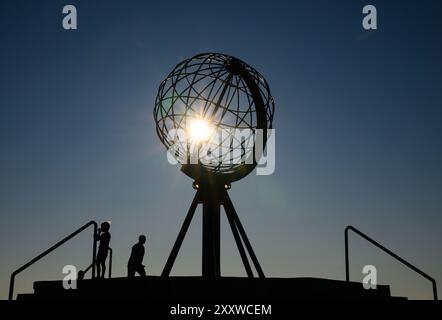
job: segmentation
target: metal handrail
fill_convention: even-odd
[[[108,277],[110,280],[112,273],[112,266],[113,252],[112,248],[109,247],[108,249],[109,253],[109,264],[108,273]],[[88,266],[85,270],[82,271],[82,275],[81,279],[80,277],[78,278],[82,280],[84,276],[95,264],[95,262],[92,263],[92,264]]]
[[[9,300],[13,300],[13,295],[15,279],[16,275],[20,273],[44,257],[77,235],[92,225],[94,228],[94,236],[97,234],[98,226],[96,222],[92,220],[77,230],[42,253],[21,267],[16,270],[11,274],[9,292]],[[93,236],[93,245],[92,268],[92,278],[95,278],[95,270],[96,248],[96,242]]]
[[[345,253],[346,275],[346,281],[349,282],[349,259],[348,238],[348,234],[350,230],[354,232],[366,240],[394,258],[411,269],[419,274],[428,280],[432,283],[433,294],[434,300],[438,300],[437,293],[437,288],[435,279],[430,276],[419,269],[413,265],[397,255],[374,240],[363,233],[354,227],[352,226],[347,226],[345,230]]]
[[[78,274],[77,275],[77,280],[83,280],[84,275],[86,275],[89,270],[95,265],[95,262],[94,262],[88,266],[85,270],[80,270]],[[80,277],[80,272],[82,273]]]

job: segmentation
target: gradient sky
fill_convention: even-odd
[[[51,1],[29,1],[7,0],[0,5],[0,299],[6,298],[11,272],[63,237],[91,219],[112,221],[111,229],[115,276],[124,276],[131,246],[142,232],[148,234],[148,256],[144,259],[149,274],[160,274],[193,196],[192,181],[167,162],[165,151],[155,133],[152,113],[156,92],[160,82],[179,61],[202,52],[221,52],[236,56],[252,65],[267,78],[275,100],[276,170],[273,175],[264,177],[253,174],[233,185],[230,194],[267,276],[289,277],[306,276],[344,279],[344,227],[354,225],[436,278],[442,287],[442,54],[442,3],[438,1],[164,1]],[[378,268],[379,283],[391,284],[392,294],[416,298],[431,298],[431,286],[427,281],[360,240],[352,236],[351,251],[351,279],[362,281],[362,265],[373,264]],[[63,266],[70,263],[84,269],[91,260],[90,234],[85,234],[18,276],[16,292],[31,292],[33,280],[60,279]],[[201,217],[196,215],[172,274],[201,274]],[[222,238],[222,271],[224,275],[246,275],[224,218]],[[362,29],[362,6],[373,3],[378,9],[378,30],[370,33]],[[78,31],[62,30],[62,7],[73,3],[78,9]]]

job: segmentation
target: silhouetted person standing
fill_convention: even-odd
[[[104,278],[106,269],[106,264],[105,264],[109,249],[109,245],[111,237],[110,232],[109,234],[110,224],[107,222],[103,222],[98,230],[98,234],[95,236],[95,240],[100,242],[98,251],[96,259],[97,269],[97,278]]]
[[[144,245],[146,241],[146,237],[144,235],[140,235],[139,238],[139,242],[135,244],[132,248],[130,257],[128,263],[128,277],[134,277],[136,272],[137,273],[141,276],[146,276],[145,267],[142,263],[143,261],[145,250]]]

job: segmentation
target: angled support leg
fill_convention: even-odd
[[[249,278],[253,278],[254,276],[253,272],[252,270],[246,253],[240,236],[238,232],[237,226],[229,210],[225,207],[225,212],[228,219],[228,221],[232,230],[233,235],[240,254],[243,263],[246,270],[246,272]]]
[[[257,258],[250,243],[243,227],[235,210],[230,198],[226,191],[225,200],[225,207],[227,212],[228,210],[232,217],[235,224],[236,225],[249,254],[256,270],[259,276],[259,278],[265,278],[265,276]]]
[[[161,275],[163,277],[169,277],[170,273],[175,261],[178,253],[182,244],[191,222],[198,204],[199,196],[199,191],[197,191],[184,221],[180,231],[175,242],[172,250],[169,256]]]

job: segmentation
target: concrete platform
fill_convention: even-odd
[[[365,290],[361,283],[315,278],[270,278],[260,279],[225,277],[215,280],[210,280],[199,277],[171,277],[165,278],[153,276],[142,278],[122,278],[83,280],[78,282],[76,290],[65,290],[62,285],[62,281],[40,281],[34,282],[34,293],[18,295],[17,300],[99,300],[103,299],[120,300],[132,299],[152,301],[208,302],[219,301],[258,301],[323,300],[381,300],[396,299],[391,296],[389,286],[378,285],[376,290]]]

